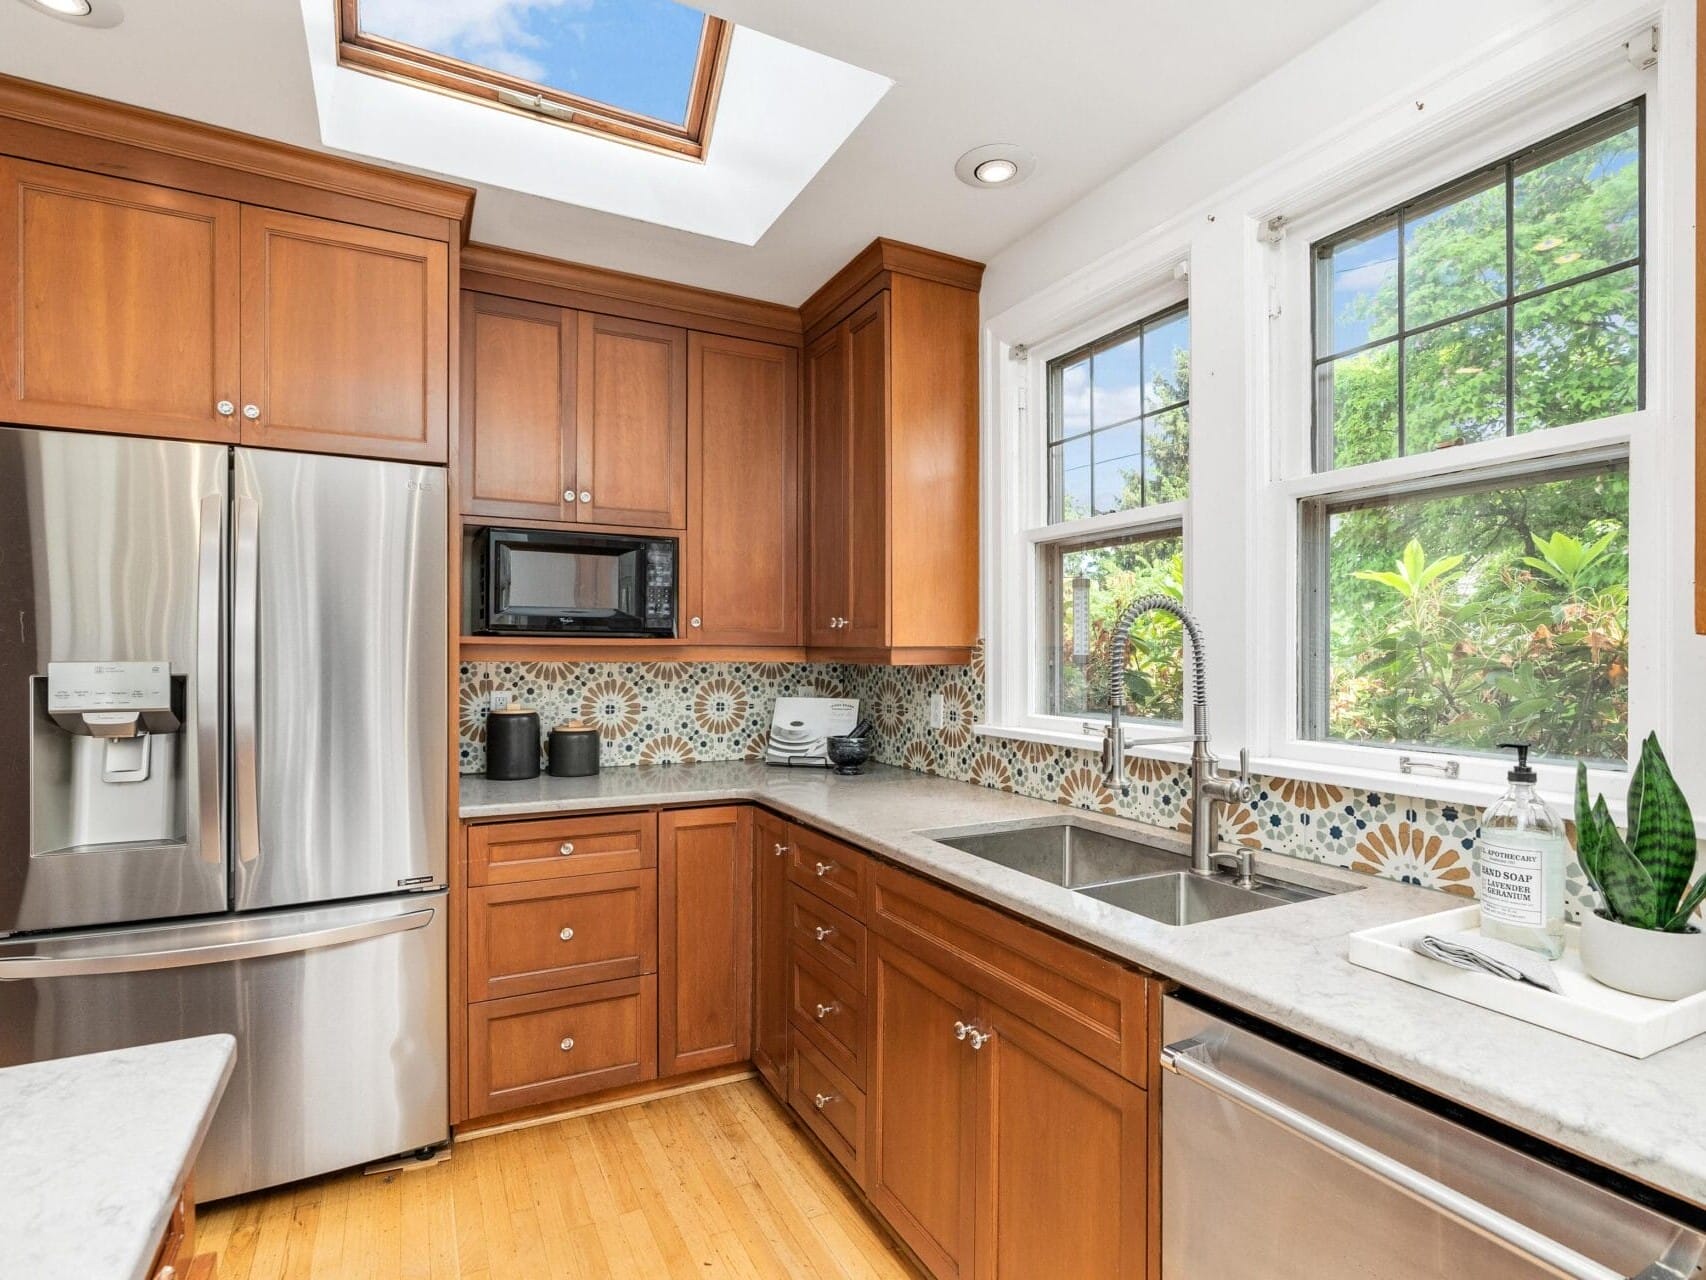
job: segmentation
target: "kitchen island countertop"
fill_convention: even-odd
[[[496,782],[472,776],[461,779],[461,817],[474,820],[641,807],[750,802],[764,806],[1288,1029],[1687,1201],[1706,1207],[1706,1036],[1638,1060],[1350,964],[1347,937],[1361,929],[1460,907],[1462,898],[1278,855],[1258,855],[1258,865],[1288,876],[1335,881],[1356,891],[1180,928],[1167,926],[944,845],[923,832],[1064,817],[1065,813],[1184,852],[1179,834],[973,785],[875,764],[856,778],[742,762],[609,768],[592,777]]]

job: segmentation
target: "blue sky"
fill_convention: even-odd
[[[669,0],[360,0],[361,27],[366,31],[666,121],[684,124],[691,80],[705,20],[704,13]]]

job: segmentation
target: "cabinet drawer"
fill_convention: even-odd
[[[470,891],[468,922],[469,1000],[478,1001],[635,976],[657,970],[657,873],[649,869],[550,881],[476,887]]]
[[[468,828],[468,884],[481,885],[635,870],[656,866],[657,815],[648,812],[478,825]]]
[[[865,918],[870,861],[866,855],[839,841],[802,827],[789,824],[788,873],[790,880],[846,913],[860,919]]]
[[[788,1003],[790,1018],[837,1067],[857,1083],[864,1082],[864,1001],[860,993],[832,979],[796,947],[788,957]]]
[[[788,886],[786,918],[789,939],[819,962],[836,977],[856,990],[863,991],[865,982],[866,929],[864,925],[792,883]]]
[[[1142,973],[940,886],[883,864],[874,868],[870,922],[875,933],[894,941],[967,987],[991,999],[1061,1041],[1141,1086],[1148,1082],[1148,984]]]
[[[865,1093],[839,1072],[797,1029],[790,1030],[788,1081],[788,1100],[791,1108],[862,1187],[865,1177],[863,1138],[865,1127]]]
[[[470,1118],[656,1078],[656,977],[649,975],[557,992],[490,1001],[468,1006],[469,1113]]]

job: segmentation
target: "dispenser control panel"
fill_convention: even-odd
[[[48,706],[52,713],[135,712],[172,709],[174,700],[170,663],[151,661],[125,662],[53,662],[48,664]]]

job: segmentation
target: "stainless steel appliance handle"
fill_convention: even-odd
[[[344,924],[299,933],[190,946],[180,946],[113,954],[102,954],[0,958],[0,981],[104,975],[202,966],[314,950],[420,929],[432,920],[435,909],[425,908],[398,916]]]
[[[259,676],[258,636],[259,584],[258,547],[258,505],[254,498],[238,496],[235,501],[235,529],[233,567],[232,652],[234,764],[235,848],[240,861],[252,862],[259,856],[258,807],[256,744]]]
[[[1161,1053],[1161,1067],[1203,1086],[1277,1124],[1465,1224],[1574,1280],[1628,1280],[1625,1276],[1458,1191],[1229,1076],[1207,1061],[1207,1048],[1195,1038],[1165,1047]]]
[[[223,664],[222,601],[225,498],[221,495],[208,495],[201,499],[197,566],[196,741],[200,827],[200,856],[204,862],[220,863],[224,856],[224,822],[220,732]]]

